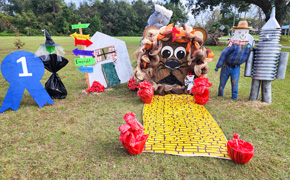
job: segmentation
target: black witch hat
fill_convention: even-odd
[[[46,39],[45,44],[39,44],[42,46],[57,46],[61,44],[55,44],[55,43],[52,39],[48,31],[44,29]]]

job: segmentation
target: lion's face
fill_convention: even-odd
[[[160,60],[158,64],[154,67],[153,66],[154,72],[154,76],[152,77],[154,81],[158,84],[177,85],[184,86],[184,80],[187,74],[188,61],[187,60],[188,53],[186,51],[186,43],[171,42],[171,39],[167,41],[164,41],[161,49],[158,55]]]
[[[212,59],[214,55],[212,51],[202,46],[207,38],[207,34],[205,30],[199,27],[193,28],[183,24],[179,25],[170,24],[170,25],[161,27],[160,29],[154,26],[150,26],[144,30],[143,35],[142,46],[136,51],[138,55],[137,64],[138,64],[135,71],[135,77],[139,82],[146,81],[152,84],[155,94],[163,95],[172,93],[177,94],[189,93],[188,87],[185,86],[185,79],[188,73],[194,75],[195,78],[206,75],[208,67],[206,58]],[[186,52],[186,48],[190,53]],[[210,57],[206,57],[209,53]],[[172,42],[173,38],[175,42]]]

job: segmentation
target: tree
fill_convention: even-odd
[[[135,24],[132,25],[135,26],[134,29],[140,35],[142,34],[144,29],[147,25],[147,21],[150,16],[154,11],[154,5],[152,1],[148,1],[146,4],[145,2],[141,0],[137,0],[132,2],[132,7],[134,11],[137,14],[133,15],[135,16],[134,22],[135,20]]]
[[[6,6],[6,0],[0,0],[0,13],[2,10],[3,12]]]
[[[175,3],[169,2],[171,3],[165,3],[164,6],[165,7],[168,9],[173,11],[173,14],[171,18],[170,23],[183,23],[187,22],[188,18],[187,16],[187,12],[185,8],[182,3],[178,2],[180,3]]]
[[[16,19],[12,16],[8,15],[6,15],[0,12],[0,22],[1,26],[0,27],[0,31],[8,30],[9,29],[11,24],[10,22],[12,22]]]
[[[63,16],[60,16],[56,18],[56,24],[55,22],[56,30],[59,34],[60,33],[65,33],[67,21]]]
[[[29,27],[25,27],[24,29],[26,32],[27,36],[30,36],[30,32],[31,28]]]
[[[211,31],[214,30],[220,26],[221,26],[221,24],[217,22],[219,22],[219,21],[222,17],[221,13],[220,15],[220,10],[218,9],[213,10],[215,11],[211,11],[207,13],[205,28],[207,31]]]
[[[114,21],[117,19],[115,19],[113,14],[114,14],[116,10],[114,2],[110,0],[104,0],[99,9],[100,17],[100,18],[102,21],[103,28],[103,32],[107,34],[112,35],[112,29],[114,29]]]
[[[190,7],[194,7],[192,10],[192,14],[196,15],[205,10],[209,8],[210,8],[212,11],[215,6],[220,6],[221,8],[221,13],[227,13],[231,11],[232,11],[232,6],[234,6],[238,8],[239,12],[241,12],[247,9],[250,5],[251,4],[253,4],[261,8],[264,13],[266,17],[266,22],[270,17],[271,11],[273,6],[277,7],[276,8],[276,18],[280,25],[282,25],[283,21],[287,19],[287,12],[289,12],[290,8],[290,0],[188,0],[187,6]],[[176,1],[180,1],[178,0],[173,0]]]
[[[89,26],[91,30],[91,33],[89,34],[93,35],[96,31],[102,32],[102,27],[100,19],[95,15],[91,21],[90,22],[90,26]]]

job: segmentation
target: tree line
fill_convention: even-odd
[[[0,0],[0,33],[14,33],[16,28],[21,34],[32,35],[39,35],[43,34],[41,30],[46,29],[53,35],[68,35],[76,31],[71,29],[71,25],[79,22],[86,23],[90,23],[89,28],[83,29],[83,33],[92,35],[97,31],[103,32],[109,35],[116,36],[138,36],[142,35],[144,29],[147,24],[148,17],[154,12],[154,3],[150,0],[146,2],[139,0],[134,1],[130,3],[122,0],[103,0],[102,2],[98,0],[90,0],[79,4],[79,6],[72,2],[67,4],[62,0]],[[178,3],[164,2],[163,6],[173,11],[173,15],[171,19],[171,23],[182,23],[187,21],[187,14],[184,6],[180,2]]]
[[[191,9],[192,13],[192,14],[197,15],[207,9],[213,10],[215,7],[219,6],[220,8],[220,13],[224,16],[225,14],[229,14],[233,13],[233,10],[236,9],[240,12],[245,12],[249,10],[251,4],[261,8],[265,16],[265,22],[266,20],[267,22],[270,17],[272,9],[272,7],[276,7],[276,15],[275,15],[278,22],[282,27],[283,24],[287,24],[289,23],[290,13],[290,0],[187,0],[187,6],[190,7],[195,7]],[[181,1],[179,0],[170,0],[174,3],[177,3]]]

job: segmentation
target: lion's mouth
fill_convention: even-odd
[[[171,72],[170,75],[157,82],[159,84],[176,85],[178,85],[182,86],[182,84]]]

